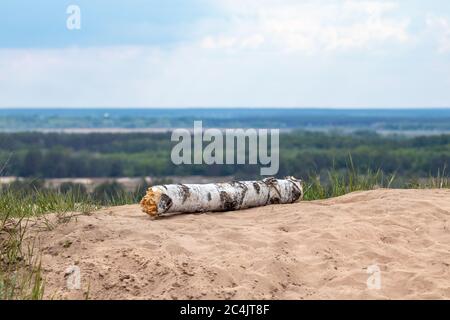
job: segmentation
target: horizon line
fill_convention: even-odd
[[[295,107],[289,106],[208,106],[210,107],[202,106],[172,106],[168,107],[150,106],[146,107],[132,106],[101,106],[85,107],[81,106],[77,107],[37,106],[3,107],[0,106],[0,110],[57,110],[61,111],[66,110],[93,110],[98,109],[135,110],[155,110],[200,109],[226,109],[230,110],[237,109],[281,109],[304,110],[432,110],[450,109],[450,105],[448,106],[404,106],[386,107],[382,106],[376,107],[363,107],[365,106],[358,107],[338,106],[334,107],[310,106],[306,107],[300,106]]]

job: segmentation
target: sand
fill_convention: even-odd
[[[46,298],[59,299],[83,299],[87,292],[90,299],[450,299],[450,190],[380,190],[354,193],[334,199],[286,205],[276,205],[234,212],[183,215],[154,220],[142,213],[137,205],[117,207],[74,217],[69,222],[57,224],[54,229],[40,232],[38,237],[42,253],[42,262],[46,284]],[[81,276],[81,290],[67,289],[67,278],[74,279],[65,270],[72,265],[78,266]],[[381,281],[379,288],[367,285],[368,278],[378,276]],[[368,274],[368,268],[375,265],[379,268],[380,273]]]

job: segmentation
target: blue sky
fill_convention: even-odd
[[[450,107],[450,0],[225,0],[120,1],[114,0],[42,1],[4,0],[0,3],[0,107],[279,107]],[[65,11],[69,5],[77,5],[81,12],[81,30],[68,30],[65,23],[69,16]]]

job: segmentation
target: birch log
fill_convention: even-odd
[[[178,213],[191,213],[215,211],[230,211],[273,204],[284,204],[297,202],[303,198],[303,191],[301,181],[293,177],[287,177],[283,179],[268,178],[261,181],[239,181],[228,183],[206,184],[175,184],[154,186],[149,188],[146,194],[140,203],[144,212],[154,217],[159,217],[166,216]]]

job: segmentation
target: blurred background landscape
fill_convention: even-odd
[[[163,183],[201,183],[240,179],[259,179],[259,165],[188,165],[176,166],[171,162],[170,153],[176,142],[170,142],[171,130],[175,128],[193,128],[193,122],[201,116],[204,128],[281,128],[280,145],[280,165],[279,176],[292,175],[305,179],[316,177],[327,182],[330,169],[339,174],[348,172],[349,168],[359,173],[379,172],[387,176],[396,176],[391,186],[401,187],[418,185],[430,177],[446,175],[446,169],[450,159],[450,109],[444,109],[267,109],[243,109],[7,109],[0,110],[0,153],[1,173],[0,182],[4,188],[25,189],[50,189],[68,192],[75,188],[78,192],[94,194],[102,200],[112,194],[133,193],[137,201],[149,185]]]

